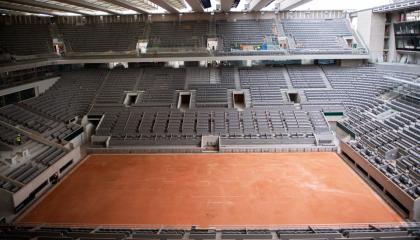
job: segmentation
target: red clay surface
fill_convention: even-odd
[[[19,221],[23,223],[98,224],[156,225],[155,224],[170,226],[194,224],[203,227],[222,225],[270,225],[293,224],[324,224],[394,222],[403,220],[383,201],[334,153],[274,153],[272,154],[200,154],[156,155],[92,155],[84,163]]]

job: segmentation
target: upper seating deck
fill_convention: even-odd
[[[116,52],[133,51],[135,50],[138,39],[143,38],[145,25],[144,23],[109,23],[105,24],[96,24],[74,25],[66,24],[58,25],[58,29],[69,52],[107,52],[112,51]]]
[[[5,178],[0,179],[0,188],[12,192],[17,192],[23,185],[27,184],[36,177],[66,154],[66,150],[46,145],[32,139],[28,135],[20,133],[14,129],[0,123],[0,144],[9,146],[9,155],[5,154],[5,151],[0,157],[0,175],[5,176]],[[20,156],[18,163],[13,163],[9,157],[13,157],[16,155]],[[15,140],[18,134],[21,134],[21,138],[22,140],[21,145],[17,144]],[[23,151],[23,150],[27,150],[27,158],[18,153]]]
[[[183,22],[155,22],[150,24],[150,29],[149,42],[148,47],[155,48],[205,48],[207,43],[207,39],[209,22],[201,21],[187,21]]]
[[[61,72],[61,79],[41,96],[17,104],[9,105],[0,109],[0,124],[5,121],[16,128],[5,131],[1,129],[0,141],[10,146],[18,128],[36,134],[50,142],[65,143],[68,136],[80,129],[80,126],[66,122],[73,116],[80,120],[85,114],[99,122],[92,139],[99,139],[90,147],[98,151],[181,151],[202,152],[204,139],[217,136],[219,150],[223,152],[236,151],[335,151],[331,129],[324,115],[335,111],[348,117],[341,123],[358,136],[357,142],[360,146],[360,152],[393,182],[414,199],[419,196],[418,145],[420,115],[418,97],[399,83],[391,80],[385,76],[403,77],[406,81],[413,81],[419,76],[412,74],[379,70],[374,66],[349,67],[327,66],[288,66],[282,67],[233,67],[205,68],[131,67],[127,69],[86,69]],[[65,153],[53,148],[47,149],[35,142],[31,149],[38,149],[29,162],[12,168],[4,168],[0,173],[25,185],[45,170]],[[0,186],[9,191],[19,191],[21,185],[11,181],[2,181]],[[397,147],[399,154],[393,167],[385,158],[389,151]],[[178,108],[180,93],[191,94],[187,108]],[[242,93],[245,100],[242,107],[235,107],[234,94]],[[135,94],[136,100],[131,104],[124,104],[127,94]],[[300,101],[292,100],[292,93],[298,94]],[[60,107],[63,102],[68,108]]]
[[[279,35],[275,21],[270,19],[257,20],[259,21],[251,20],[240,20],[232,22],[228,21],[220,21],[216,22],[216,29],[217,35],[223,39],[223,51],[229,52],[233,49],[239,50],[241,46],[239,45],[260,45],[264,43],[268,38]]]
[[[63,72],[61,75],[61,80],[56,83],[50,90],[38,97],[28,100],[23,103],[42,113],[44,113],[56,119],[66,122],[72,120],[76,117],[83,117],[88,111],[92,101],[98,89],[101,85],[107,72],[104,70],[91,70],[87,69],[82,71]],[[60,99],[56,99],[58,95]]]
[[[23,55],[52,54],[53,50],[52,38],[49,29],[49,25],[45,24],[17,24],[15,25],[0,25],[0,48],[7,52],[11,54],[20,56]]]
[[[52,38],[56,39],[65,44],[65,52],[60,56],[71,59],[77,56],[93,55],[124,56],[145,58],[154,57],[170,57],[177,56],[196,57],[211,56],[215,57],[232,56],[284,56],[298,54],[315,54],[362,55],[367,53],[359,45],[357,51],[348,46],[346,39],[350,38],[354,44],[357,40],[345,19],[252,19],[224,20],[219,19],[215,21],[202,20],[198,21],[161,21],[145,22],[141,21],[125,22],[114,22],[80,23],[76,24],[72,21],[62,21],[57,24],[35,24],[1,25],[0,47],[13,55],[29,55],[53,52]],[[208,38],[219,41],[217,49],[207,50],[207,44]],[[146,51],[139,52],[137,46],[140,40],[139,48],[145,47]],[[5,61],[12,61],[10,57],[4,55]],[[288,37],[287,43],[281,38]]]
[[[288,36],[290,40],[294,42],[294,47],[290,50],[296,53],[308,53],[312,51],[325,52],[325,53],[332,52],[351,53],[352,49],[347,44],[343,37],[352,37],[352,33],[345,19],[318,19],[314,20],[308,19],[292,19],[290,20],[283,20],[282,23],[286,36]]]

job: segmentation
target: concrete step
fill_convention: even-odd
[[[293,86],[291,82],[289,74],[286,68],[282,68],[283,73],[285,80],[287,84],[288,89],[293,89]]]
[[[235,89],[241,89],[240,79],[238,67],[235,66],[234,69],[234,77]]]
[[[326,89],[333,89],[333,88],[330,83],[328,79],[325,74],[325,73],[322,68],[318,68],[319,70],[320,75],[322,78],[326,87],[328,88]]]
[[[210,71],[210,84],[220,84],[221,82],[220,74],[219,69],[211,68]]]

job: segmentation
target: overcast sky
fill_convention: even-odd
[[[348,9],[358,9],[356,10],[364,9],[387,4],[392,2],[389,0],[313,0],[293,10],[317,10]]]

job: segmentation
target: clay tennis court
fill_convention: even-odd
[[[169,226],[194,224],[203,227],[219,225],[261,225],[306,224],[367,223],[402,221],[400,217],[383,201],[334,153],[284,153],[250,154],[182,154],[160,155],[92,155],[56,188],[22,218],[20,222],[80,224],[105,224],[164,225]]]

